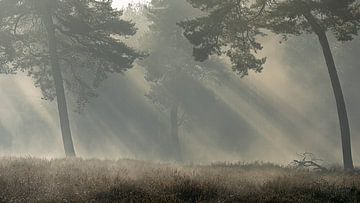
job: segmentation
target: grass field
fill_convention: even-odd
[[[7,202],[302,202],[360,202],[360,175],[356,173],[344,173],[338,170],[333,170],[329,172],[313,172],[282,167],[276,165],[255,163],[251,164],[215,164],[208,166],[165,164],[128,160],[110,161],[71,159],[45,160],[29,158],[1,158],[0,163],[0,202]]]

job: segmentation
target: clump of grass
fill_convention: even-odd
[[[110,161],[102,160],[62,159],[50,160],[30,158],[2,158],[0,162],[0,202],[360,202],[360,175],[355,173],[347,173],[335,169],[324,172],[314,172],[303,170],[297,170],[268,163],[254,163],[250,164],[242,163],[218,163],[210,165],[180,165],[128,160]]]

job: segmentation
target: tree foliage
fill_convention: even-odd
[[[207,59],[211,55],[227,55],[230,59],[233,65],[233,69],[241,75],[247,75],[249,70],[261,71],[265,62],[265,58],[257,58],[256,53],[263,48],[258,40],[267,30],[283,35],[286,40],[288,35],[299,35],[305,33],[316,33],[319,29],[332,32],[338,40],[343,41],[351,40],[354,35],[358,34],[360,17],[359,4],[354,0],[346,0],[342,1],[334,0],[260,0],[253,1],[245,0],[188,0],[195,8],[199,8],[204,12],[204,16],[184,21],[178,24],[184,29],[184,34],[194,46],[193,54],[196,60],[202,61]],[[308,18],[310,13],[317,22],[317,26],[312,25]]]
[[[179,104],[180,106],[186,94],[186,91],[191,91],[184,88],[182,84],[185,80],[199,79],[203,73],[203,69],[194,62],[188,52],[191,51],[191,46],[182,35],[182,30],[175,24],[179,21],[184,19],[189,15],[193,15],[194,10],[183,1],[153,0],[151,3],[150,7],[145,10],[145,14],[151,23],[149,27],[149,32],[146,38],[144,38],[144,45],[148,50],[150,54],[147,58],[143,60],[142,64],[146,69],[145,79],[151,83],[151,90],[147,95],[154,103],[159,105],[162,109],[169,109],[175,104]]]
[[[193,6],[199,8],[206,13],[204,17],[200,17],[179,23],[184,30],[184,34],[194,46],[194,50],[193,54],[197,60],[205,60],[209,55],[216,54],[220,55],[225,54],[229,57],[233,64],[234,70],[242,75],[246,75],[250,69],[260,72],[266,59],[257,59],[255,55],[257,51],[261,49],[261,45],[258,41],[259,36],[264,35],[264,30],[271,31],[277,34],[282,34],[285,40],[290,35],[300,35],[306,33],[310,34],[312,33],[316,34],[321,45],[328,70],[336,102],[340,126],[343,155],[344,168],[348,170],[353,170],[353,164],[351,150],[350,130],[345,101],[332,53],[327,36],[328,31],[332,33],[338,41],[347,41],[352,40],[354,35],[357,35],[360,28],[360,3],[355,0],[258,0],[251,1],[249,0],[212,0],[208,1],[202,0],[188,0]]]
[[[266,28],[280,34],[290,34],[297,35],[305,33],[316,33],[321,30],[325,31],[331,31],[339,41],[348,41],[353,39],[353,36],[358,34],[360,18],[359,4],[354,0],[345,0],[341,1],[331,0],[323,0],[319,1],[309,0],[303,1],[288,0],[286,1],[273,1],[267,2],[267,6],[264,10],[264,17],[266,20]],[[314,17],[318,25],[314,26],[309,17]]]
[[[193,54],[196,60],[202,61],[207,60],[209,56],[214,54],[219,55],[227,55],[230,59],[233,65],[233,70],[243,76],[248,74],[248,70],[251,69],[260,72],[265,61],[265,58],[258,58],[253,55],[263,48],[256,40],[255,36],[264,34],[259,29],[256,22],[250,23],[249,22],[256,17],[258,11],[247,6],[248,2],[246,1],[238,1],[234,0],[218,1],[214,0],[208,1],[189,1],[193,6],[202,10],[206,15],[197,18],[181,22],[179,24],[184,30],[184,34],[194,46],[193,50]]]
[[[3,72],[27,72],[34,80],[35,86],[40,88],[45,99],[53,100],[56,95],[50,64],[50,59],[47,48],[46,30],[41,18],[44,10],[49,9],[53,18],[56,33],[57,46],[61,69],[64,79],[65,87],[77,96],[78,107],[81,108],[91,97],[96,96],[95,88],[111,73],[121,73],[131,68],[133,63],[137,58],[141,58],[143,54],[136,51],[120,40],[125,37],[135,35],[136,29],[132,22],[121,19],[122,11],[112,9],[112,0],[0,0],[0,54]]]

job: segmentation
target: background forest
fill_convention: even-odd
[[[89,88],[87,95],[89,99],[78,101],[83,89],[66,90],[71,128],[74,145],[78,156],[86,158],[100,158],[111,159],[128,158],[146,160],[182,160],[186,162],[205,163],[220,161],[267,161],[282,164],[286,164],[297,157],[297,153],[312,152],[330,164],[340,164],[342,160],[338,121],[332,89],[319,43],[315,35],[307,34],[290,38],[285,41],[279,36],[272,34],[260,39],[264,48],[257,55],[268,59],[261,73],[250,72],[245,78],[233,73],[231,62],[226,56],[213,56],[203,63],[194,61],[192,54],[193,48],[183,34],[184,30],[176,23],[203,15],[201,11],[194,8],[186,1],[154,0],[144,6],[138,3],[120,8],[125,10],[121,18],[132,21],[137,31],[134,36],[124,37],[123,41],[135,50],[144,55],[143,60],[136,60],[133,67],[120,74],[108,74],[106,79],[99,84],[97,89]],[[48,157],[64,157],[64,151],[59,127],[56,102],[42,99],[45,93],[33,85],[34,79],[21,72],[15,75],[0,74],[0,99],[2,103],[0,107],[0,155]],[[360,164],[360,126],[360,117],[358,88],[360,84],[358,79],[359,71],[357,58],[360,52],[360,41],[357,36],[352,42],[338,42],[333,35],[328,35],[345,97],[352,134],[353,158],[355,165]]]
[[[359,202],[360,198],[360,122],[359,67],[360,39],[357,34],[360,29],[360,2],[355,0],[137,0],[0,0],[0,202],[288,202]]]

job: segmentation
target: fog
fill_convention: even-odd
[[[125,8],[130,5],[143,4],[147,4],[151,1],[149,0],[116,0],[114,1],[113,2],[113,6],[116,8],[120,9]]]
[[[340,136],[336,106],[327,69],[317,38],[313,35],[304,35],[292,38],[279,44],[280,37],[270,34],[262,40],[264,48],[259,54],[268,58],[261,73],[250,72],[249,76],[241,77],[233,73],[227,57],[212,57],[210,62],[206,62],[201,65],[217,72],[216,76],[198,80],[187,78],[176,83],[176,96],[183,98],[182,109],[187,115],[187,122],[179,128],[180,147],[185,162],[196,163],[205,163],[221,161],[242,161],[246,162],[261,161],[287,164],[297,157],[297,153],[312,152],[327,163],[341,164],[342,160]],[[118,159],[125,158],[146,160],[167,161],[173,147],[168,140],[170,129],[169,111],[160,108],[145,96],[151,89],[152,84],[145,79],[146,68],[143,62],[138,61],[133,68],[122,74],[114,74],[102,83],[98,90],[98,97],[92,99],[82,112],[77,113],[75,102],[68,93],[69,115],[75,148],[78,156],[85,158]],[[31,156],[51,158],[64,156],[56,102],[43,100],[41,91],[33,86],[33,81],[23,73],[15,75],[0,75],[0,144],[1,156]],[[359,70],[360,37],[348,43],[337,42],[330,36],[333,51],[345,97],[350,121],[353,156],[355,165],[360,165],[360,119]],[[147,27],[150,23],[143,19],[127,14],[126,18],[133,20],[138,28],[138,35],[127,43],[141,49],[142,44],[137,44],[149,31]],[[116,1],[115,6],[122,7],[128,2]],[[192,48],[188,43],[188,53],[191,58]]]

